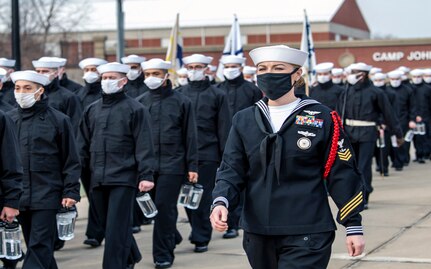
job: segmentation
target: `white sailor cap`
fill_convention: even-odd
[[[373,78],[373,80],[382,80],[386,79],[387,75],[386,77],[386,74],[382,73],[378,72],[380,73],[376,73]]]
[[[223,64],[238,64],[242,65],[246,60],[246,58],[240,56],[234,55],[225,55],[221,57],[220,62]]]
[[[334,76],[339,76],[343,74],[343,69],[339,68],[334,68],[331,70],[331,74]]]
[[[111,63],[103,64],[97,67],[97,71],[101,74],[109,72],[122,73],[127,74],[131,67],[125,64],[121,64],[117,62],[109,62]]]
[[[130,56],[122,57],[121,60],[123,64],[126,64],[135,63],[139,64],[145,61],[146,59],[147,58],[136,55],[128,55]]]
[[[431,76],[431,68],[427,68],[429,69],[423,69],[423,75]]]
[[[159,58],[154,58],[147,61],[141,63],[141,66],[143,70],[154,69],[160,69],[167,70],[171,68],[172,66],[170,61],[165,61]]]
[[[28,71],[18,71],[11,73],[11,80],[15,83],[20,80],[29,81],[33,82],[38,84],[45,85],[49,84],[49,79],[47,76],[43,75],[31,70],[26,70]]]
[[[369,72],[369,74],[373,75],[379,73],[383,72],[382,71],[382,69],[377,67],[372,67]]]
[[[387,74],[390,79],[397,79],[401,78],[401,77],[404,73],[400,70],[396,69],[398,70],[394,70],[390,72]]]
[[[55,69],[61,67],[63,62],[58,59],[60,58],[56,57],[42,57],[37,60],[32,61],[34,68],[46,68]]]
[[[187,69],[186,68],[182,68],[178,70],[175,72],[179,75],[187,75]]]
[[[372,66],[370,65],[368,65],[362,62],[357,62],[359,63],[355,63],[350,66],[351,71],[352,70],[356,70],[368,72],[371,70]]]
[[[184,64],[198,63],[202,63],[207,65],[210,64],[213,59],[213,57],[207,56],[200,54],[195,54],[185,57],[182,59]]]
[[[56,57],[41,57],[43,58],[39,59],[40,60],[44,58],[48,58],[46,59],[59,62],[60,66],[61,67],[65,66],[67,62],[67,59],[66,58]]]
[[[260,47],[252,50],[249,54],[253,61],[255,65],[257,65],[262,62],[271,61],[276,61],[288,63],[290,64],[302,66],[305,62],[309,53],[283,45],[276,45],[274,46],[270,46]]]
[[[7,73],[7,72],[4,68],[0,68],[0,79],[4,77]]]
[[[14,68],[15,66],[16,60],[12,59],[2,58],[0,58],[0,66]]]
[[[244,66],[243,70],[243,74],[247,74],[252,75],[256,74],[257,69],[256,67],[248,66]]]
[[[108,62],[106,60],[98,58],[87,58],[82,60],[79,62],[79,66],[82,70],[83,69],[88,66],[96,66],[96,67],[100,65],[107,64]]]
[[[424,73],[425,72],[421,69],[415,69],[411,71],[410,70],[410,75],[413,76],[422,76]]]
[[[334,65],[333,63],[329,62],[325,62],[323,63],[317,64],[314,69],[317,73],[323,73],[330,72]]]
[[[403,72],[404,74],[408,74],[406,73],[410,72],[411,69],[405,66],[401,66],[396,69],[399,70]]]
[[[209,71],[214,72],[218,71],[217,70],[217,66],[213,65],[208,65]]]

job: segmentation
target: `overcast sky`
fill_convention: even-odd
[[[372,36],[385,36],[390,35],[401,38],[417,38],[415,37],[431,38],[431,0],[357,0],[357,1],[372,32]]]

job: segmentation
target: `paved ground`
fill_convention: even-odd
[[[374,181],[375,191],[371,197],[370,209],[364,212],[363,216],[366,235],[366,254],[358,259],[352,259],[347,256],[344,244],[344,227],[339,227],[329,268],[334,269],[348,268],[373,269],[420,269],[431,268],[431,161],[421,165],[414,163],[401,172],[391,171],[390,177],[382,178],[374,173]],[[176,250],[176,260],[173,268],[181,269],[206,268],[250,268],[241,245],[241,238],[226,240],[221,238],[221,234],[214,232],[209,252],[202,254],[193,253],[193,247],[186,239]],[[86,220],[86,212],[87,202],[85,198],[79,205],[80,217],[77,222],[77,231],[75,239],[67,242],[66,247],[55,254],[60,269],[68,269],[101,268],[103,247],[93,249],[82,245]],[[153,268],[151,252],[151,243],[152,225],[143,227],[143,231],[135,236],[143,254],[143,260],[135,268]],[[178,227],[185,239],[191,230],[188,223],[179,222]],[[182,215],[179,219],[184,218],[184,213],[180,210]]]

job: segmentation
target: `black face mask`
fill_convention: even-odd
[[[278,99],[287,93],[292,89],[291,76],[293,74],[299,69],[295,68],[291,73],[268,73],[260,75],[257,75],[257,83],[259,88],[264,92],[265,96],[272,100],[276,100]]]

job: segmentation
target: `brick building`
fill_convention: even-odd
[[[293,0],[265,0],[265,5],[235,6],[236,2],[230,0],[202,1],[202,12],[196,12],[196,6],[192,9],[183,3],[197,2],[195,1],[162,0],[158,1],[137,1],[125,0],[123,6],[125,14],[125,54],[136,54],[151,58],[156,57],[165,58],[170,32],[177,12],[180,12],[180,24],[184,45],[184,56],[194,53],[202,53],[213,56],[216,61],[220,58],[233,18],[233,13],[237,14],[241,27],[241,32],[245,55],[252,49],[259,46],[273,44],[284,44],[299,48],[303,24],[303,9],[306,9],[311,25],[317,58],[317,62],[332,61],[337,66],[344,67],[355,61],[362,61],[380,67],[387,71],[402,65],[413,67],[431,67],[431,39],[377,40],[370,40],[370,31],[356,0],[309,0],[300,2]],[[90,21],[81,30],[61,36],[59,45],[61,56],[69,59],[68,66],[75,69],[80,59],[88,57],[101,57],[111,61],[116,60],[116,10],[115,1],[93,1]],[[247,63],[251,64],[249,58]]]

